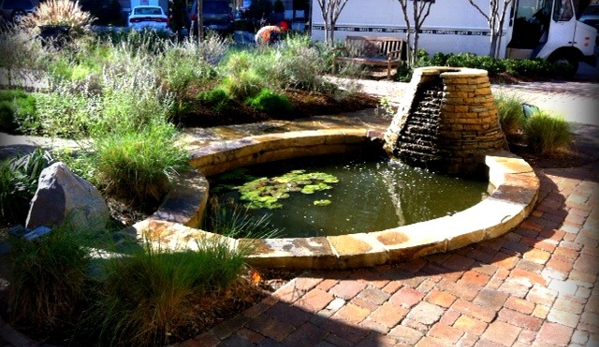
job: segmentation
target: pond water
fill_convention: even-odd
[[[225,201],[246,206],[248,213],[258,218],[268,214],[272,227],[280,230],[276,237],[304,237],[337,235],[376,231],[433,219],[458,212],[476,204],[487,196],[489,185],[487,178],[469,179],[437,174],[388,159],[385,154],[355,156],[334,155],[279,161],[238,169],[210,178],[211,190],[210,196],[221,202]]]

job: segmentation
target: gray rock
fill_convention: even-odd
[[[72,228],[103,228],[110,218],[109,210],[99,191],[91,184],[70,171],[64,163],[57,162],[43,170],[40,176],[36,193],[32,200],[25,227],[33,229],[38,226],[43,225],[51,227],[61,223],[66,219],[70,221]]]

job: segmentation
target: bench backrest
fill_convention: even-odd
[[[377,57],[386,58],[389,52],[394,52],[392,58],[396,59],[405,57],[404,48],[405,50],[403,38],[389,37],[363,36],[347,36],[345,40],[345,48],[348,52],[350,56],[361,57]]]

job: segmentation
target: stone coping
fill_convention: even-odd
[[[490,183],[496,188],[488,198],[465,210],[452,215],[414,224],[378,231],[326,237],[265,239],[234,239],[197,229],[208,197],[208,184],[205,177],[245,165],[312,155],[353,152],[372,144],[380,145],[381,133],[367,129],[335,129],[291,132],[248,137],[236,140],[215,143],[192,152],[190,163],[202,174],[193,174],[177,183],[159,210],[148,219],[133,225],[138,235],[172,249],[197,249],[197,239],[211,239],[225,242],[233,249],[245,249],[249,252],[247,263],[256,266],[301,269],[339,269],[372,266],[396,262],[435,253],[445,252],[499,236],[514,228],[530,214],[537,200],[540,182],[530,165],[510,152],[501,150],[487,155],[485,159]],[[185,206],[183,210],[177,210],[177,206]]]

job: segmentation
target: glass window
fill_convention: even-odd
[[[558,0],[555,7],[553,15],[553,19],[556,21],[567,21],[569,20],[573,17],[573,13],[572,4],[570,0]]]

